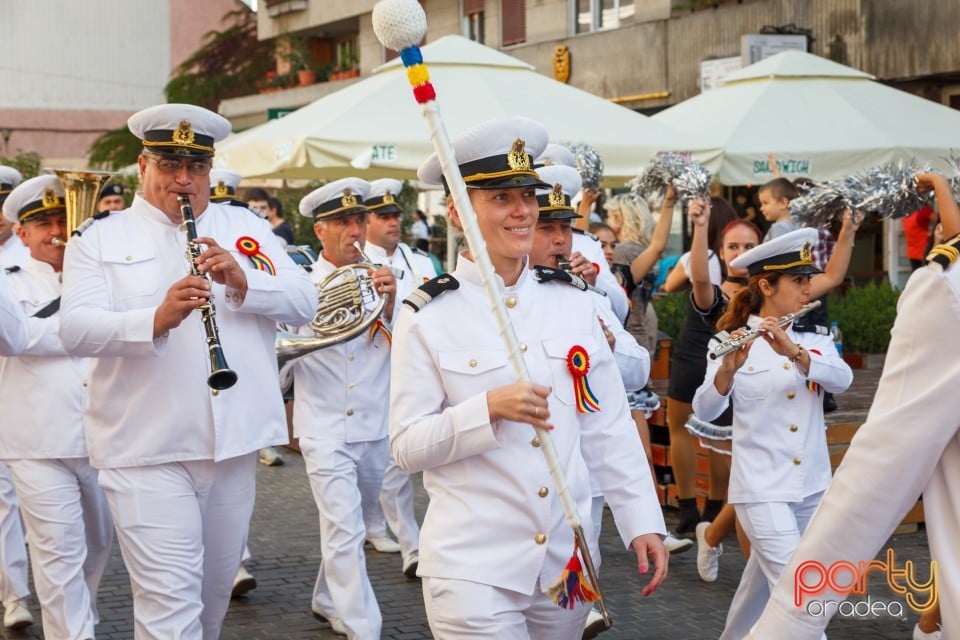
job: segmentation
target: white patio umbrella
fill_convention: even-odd
[[[413,179],[417,168],[433,149],[402,64],[396,59],[376,69],[370,77],[320,99],[284,117],[234,135],[217,146],[217,165],[236,170],[246,178],[269,178],[334,179],[351,175]],[[481,121],[503,115],[524,115],[541,121],[550,133],[552,142],[573,144],[586,143],[597,149],[605,164],[605,184],[619,187],[660,150],[693,150],[692,138],[631,110],[539,74],[529,64],[459,36],[447,36],[421,48],[449,133],[452,137]],[[702,161],[711,158],[709,151],[696,156]]]
[[[773,178],[767,166],[767,154],[774,153],[786,177],[806,176],[815,179],[834,179],[872,166],[914,158],[941,170],[949,169],[945,159],[951,149],[960,149],[960,112],[874,81],[874,76],[805,52],[785,51],[726,76],[720,87],[687,100],[653,116],[655,121],[681,129],[695,139],[700,147],[719,147],[723,154],[710,166],[724,185],[760,184]]]

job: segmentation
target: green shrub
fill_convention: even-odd
[[[890,333],[896,314],[896,307],[900,292],[884,280],[880,285],[872,282],[864,286],[850,287],[843,296],[835,298],[831,297],[828,310],[831,321],[837,322],[843,334],[843,347],[846,352],[871,353],[885,353],[890,340]]]
[[[672,340],[676,340],[687,315],[689,290],[654,297],[653,303],[658,319],[659,331],[668,335]]]

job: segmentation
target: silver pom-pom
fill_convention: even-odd
[[[665,152],[657,155],[628,185],[634,191],[653,202],[662,201],[668,185],[672,184],[677,192],[677,197],[686,202],[696,198],[709,196],[712,174],[702,165],[685,154],[672,152]]]
[[[908,215],[930,202],[930,194],[918,193],[915,177],[916,173],[926,171],[914,162],[907,163],[901,162],[872,168],[860,173],[839,180],[814,183],[804,194],[790,202],[791,216],[804,226],[819,227],[840,216],[846,207],[862,215],[873,213],[885,218],[900,218]]]
[[[602,159],[596,149],[589,145],[585,144],[577,144],[573,145],[567,145],[574,154],[576,163],[576,168],[580,174],[584,189],[598,191],[602,182],[604,166]]]
[[[951,150],[948,162],[954,172],[954,176],[949,179],[949,181],[954,199],[960,201],[960,157],[957,156],[953,150]]]
[[[417,45],[421,42],[426,32],[426,18],[422,7],[417,0],[381,0],[373,7],[372,18],[374,32],[380,42],[387,48],[398,51]]]

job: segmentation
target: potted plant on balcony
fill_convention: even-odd
[[[317,82],[317,72],[312,65],[312,59],[307,38],[303,36],[287,36],[282,46],[283,52],[283,58],[290,66],[290,70],[297,78],[299,86],[306,86]]]

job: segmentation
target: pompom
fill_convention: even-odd
[[[663,199],[668,185],[672,184],[681,200],[688,203],[691,199],[709,197],[712,175],[703,165],[686,154],[671,152],[659,153],[628,185],[634,192],[652,202],[658,202]]]
[[[372,18],[374,31],[379,41],[389,49],[400,51],[419,44],[423,39],[427,29],[425,13],[417,0],[381,0],[373,7]]]
[[[577,144],[575,145],[567,145],[575,155],[576,167],[581,176],[582,184],[585,189],[599,190],[603,177],[604,164],[596,149],[589,145],[585,144]]]

